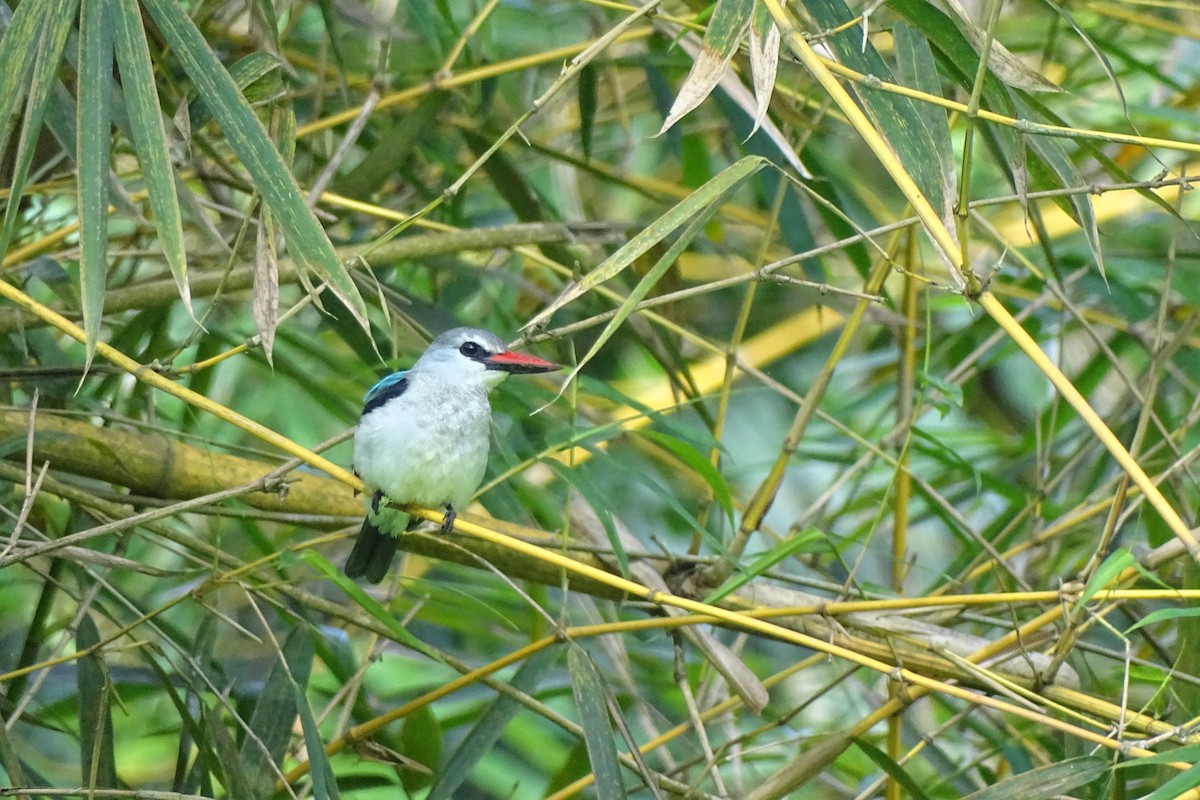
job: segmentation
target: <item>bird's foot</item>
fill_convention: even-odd
[[[451,504],[447,504],[445,507],[445,511],[444,520],[440,530],[443,535],[450,533],[454,526],[457,515],[457,513]]]
[[[374,514],[378,514],[380,503],[383,498],[383,494],[381,490],[376,490],[372,496],[371,503],[371,509]]]

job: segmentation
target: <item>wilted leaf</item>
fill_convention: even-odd
[[[1034,92],[1061,92],[1061,88],[1026,65],[1001,43],[993,38],[988,52],[988,70],[1006,84],[1014,88]],[[971,41],[977,52],[982,52],[986,39],[986,32],[976,24],[958,0],[946,0],[946,5],[953,13],[952,19],[964,35]]]
[[[268,211],[264,209],[260,215],[260,221],[257,229],[252,297],[252,314],[261,342],[264,354],[269,364],[273,363],[272,357],[276,327],[278,323],[279,282],[278,259],[275,244],[275,228]]]
[[[289,252],[298,264],[324,279],[364,329],[368,328],[365,303],[345,267],[338,258],[327,236],[308,205],[288,167],[238,87],[182,7],[170,0],[144,0],[144,6],[150,13],[164,38],[176,54],[188,76],[224,131],[225,139],[237,154],[285,235]]]
[[[752,83],[757,102],[753,126],[747,139],[758,130],[766,116],[776,79],[780,52],[781,34],[764,4],[756,4],[752,18],[752,25],[749,40],[749,48]]]
[[[728,62],[734,54],[749,25],[754,4],[753,0],[718,0],[703,39],[703,43],[683,84],[680,89],[672,106],[658,133],[660,135],[669,129],[680,119],[695,108],[710,94],[725,73]]]

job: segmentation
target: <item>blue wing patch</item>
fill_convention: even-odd
[[[364,415],[381,406],[390,400],[401,396],[407,388],[407,371],[400,371],[387,376],[374,385],[364,396],[364,406],[362,414]]]

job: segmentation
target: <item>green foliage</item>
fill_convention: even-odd
[[[173,3],[166,0],[0,0],[1,376],[0,784],[17,796],[93,790],[206,797],[874,797],[891,788],[913,797],[1174,797],[1200,786],[1196,626],[1198,321],[1195,166],[1194,9],[989,1],[975,19],[928,0],[686,3],[644,5],[403,3],[386,19],[370,4]],[[380,587],[359,586],[339,572],[362,516],[347,438],[367,386],[414,360],[431,335],[459,323],[489,328],[569,368],[498,388],[490,477],[452,535],[427,526],[404,536],[402,562]]]

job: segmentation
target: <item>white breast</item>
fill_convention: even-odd
[[[484,477],[490,444],[490,408],[484,387],[454,386],[423,375],[409,373],[410,384],[403,394],[363,417],[355,434],[355,466],[370,492],[379,489],[392,501],[439,508],[449,503],[459,510],[465,507]]]

